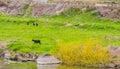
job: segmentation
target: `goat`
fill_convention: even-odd
[[[39,40],[34,40],[32,39],[33,42],[37,44],[41,44],[41,41]]]

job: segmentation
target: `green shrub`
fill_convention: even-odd
[[[29,4],[25,4],[27,5],[24,5],[23,10],[25,11],[29,6]]]

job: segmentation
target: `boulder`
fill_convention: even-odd
[[[43,55],[39,55],[36,61],[38,65],[46,65],[59,64],[62,62],[53,56],[49,54],[41,54]]]
[[[116,65],[114,63],[110,63],[106,65],[106,68],[115,68]]]
[[[6,6],[7,7],[8,6],[6,2],[0,1],[0,6]]]
[[[84,24],[77,24],[74,26],[78,27],[82,27],[86,25]]]
[[[81,11],[83,13],[85,13],[87,10],[87,8],[82,8]]]
[[[92,14],[99,14],[104,17],[108,19],[115,20],[120,20],[120,9],[118,8],[109,8],[101,7],[97,7],[96,10],[92,11]]]
[[[9,50],[5,50],[7,51],[4,51],[4,58],[7,60],[11,59],[10,58],[11,52]]]
[[[120,68],[120,61],[116,61],[114,60],[112,61],[105,66],[108,68]]]
[[[5,6],[1,7],[0,8],[0,13],[2,13],[6,12],[7,8],[8,7],[3,7]]]
[[[15,61],[24,62],[33,61],[33,63],[36,59],[37,55],[32,54],[28,53],[30,54],[21,53],[19,53],[14,56],[10,58],[10,60]]]
[[[7,47],[8,43],[9,42],[0,42],[0,49],[3,49]]]
[[[109,49],[108,50],[112,56],[112,57],[119,58],[120,58],[120,47],[116,46],[111,46],[107,48]]]
[[[67,27],[72,27],[74,25],[70,23],[68,23],[64,26]]]
[[[8,43],[6,42],[0,42],[0,57],[2,57],[9,58],[7,57],[11,54],[10,53],[9,51],[4,51],[4,50],[7,46]]]
[[[117,66],[119,66],[120,65],[120,61],[119,61],[114,60],[110,62],[114,64]]]

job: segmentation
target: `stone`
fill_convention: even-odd
[[[106,66],[106,68],[115,68],[116,65],[113,63],[108,63]]]
[[[111,46],[107,48],[109,49],[108,50],[112,56],[112,57],[119,58],[120,58],[120,47],[116,46]]]
[[[83,13],[85,13],[87,10],[87,8],[82,8],[81,11]]]
[[[0,42],[0,49],[3,49],[7,47],[8,43],[9,42]]]
[[[3,49],[0,49],[0,57],[3,57],[4,55]]]
[[[6,6],[7,7],[8,6],[6,2],[0,1],[0,6]]]
[[[120,61],[114,61],[116,60],[110,62],[114,64],[117,66],[119,66],[120,65]]]
[[[116,69],[117,67],[117,69],[120,68],[120,65],[117,65]]]
[[[1,7],[0,8],[0,13],[2,13],[6,12],[7,8],[8,7],[3,7],[5,6]]]
[[[83,24],[77,24],[74,26],[81,27],[86,26]]]
[[[41,54],[43,55],[39,55],[36,61],[38,65],[46,65],[59,64],[62,62],[53,56],[49,54]]]
[[[74,25],[70,23],[68,23],[64,26],[68,27],[72,27]]]
[[[114,60],[112,61],[105,66],[108,68],[120,68],[120,61],[116,60]]]
[[[94,14],[99,14],[104,17],[108,19],[115,20],[120,20],[120,9],[114,8],[109,8],[101,7],[97,7],[95,11],[91,12]]]
[[[8,60],[10,59],[10,56],[11,54],[9,50],[6,50],[4,53],[4,58]]]
[[[32,54],[28,54],[22,53],[23,54],[19,53],[17,54],[13,57],[10,58],[10,60],[15,61],[24,62],[33,61],[33,63],[36,59],[36,55]]]

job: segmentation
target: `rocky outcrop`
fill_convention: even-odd
[[[7,3],[6,3],[2,1],[0,1],[0,6],[4,6],[8,7]]]
[[[4,57],[4,58],[7,61],[7,60],[9,61],[10,59],[11,61],[18,61],[18,62],[28,62],[28,61],[37,62],[37,64],[39,64],[39,65],[50,65],[50,64],[59,64],[61,62],[56,58],[54,56],[51,56],[50,54],[43,54],[38,56],[37,54],[32,54],[32,53],[20,53],[20,52],[15,52],[10,50],[6,50],[5,48],[6,48],[7,45],[9,42],[15,42],[13,40],[9,40],[8,42],[0,42],[0,57]],[[5,50],[4,50],[5,49]]]
[[[2,42],[4,41],[0,42],[0,49],[3,49],[7,47],[8,42],[4,42],[6,41]]]
[[[72,23],[68,23],[64,26],[67,27],[72,27],[74,25]]]
[[[35,4],[32,9],[34,9],[32,11],[32,15],[33,17],[37,17],[43,15],[55,15],[63,12],[70,7],[65,7],[61,4],[43,4],[37,3],[39,4]]]
[[[94,14],[99,14],[103,17],[113,20],[120,20],[120,9],[118,8],[111,8],[107,7],[109,8],[103,7],[97,7],[95,11],[91,12]]]
[[[108,49],[109,51],[112,56],[112,57],[116,58],[120,58],[120,47],[116,46],[110,46]]]
[[[35,61],[37,57],[37,55],[30,53],[18,53],[16,54],[15,52],[15,56],[11,56],[10,59],[10,60],[14,61],[25,62],[31,61],[35,62]]]
[[[24,2],[14,1],[16,2],[1,2],[0,5],[0,13],[5,13],[7,15],[20,15],[24,14],[23,10],[24,6],[28,3]]]
[[[19,1],[15,0],[17,1],[7,2],[0,1],[0,13],[4,13],[8,15],[25,15],[23,16],[31,15],[33,17],[38,17],[42,15],[54,15],[65,12],[67,10],[72,7],[81,9],[82,14],[83,13],[85,12],[90,8],[95,8],[96,10],[91,13],[95,14],[99,14],[104,17],[106,18],[118,20],[120,19],[120,9],[118,8],[105,7],[101,6],[99,7],[95,7],[94,5],[90,7],[88,2],[88,6],[85,7],[87,8],[82,7],[78,5],[79,7],[65,3],[39,3],[31,0],[27,1],[28,0]]]
[[[21,53],[15,52],[8,50],[2,51],[2,54],[0,56],[3,57],[4,57],[4,59],[9,61],[9,60],[13,61],[22,62],[26,62],[30,61],[35,62],[38,56],[34,54],[30,53]]]
[[[62,62],[53,56],[49,54],[41,54],[43,55],[39,55],[36,61],[38,65],[49,65],[60,64]]]
[[[115,68],[119,69],[120,67],[120,61],[112,61],[109,63],[104,67],[109,68],[114,68],[117,69]]]
[[[3,57],[5,51],[4,50],[7,46],[9,42],[5,41],[1,41],[0,44],[0,57]]]
[[[119,69],[120,67],[120,59],[119,61],[120,57],[120,47],[118,46],[110,46],[109,45],[108,50],[110,53],[113,59],[112,61],[105,65],[107,66],[104,67],[111,68],[118,68]]]
[[[30,1],[32,2],[24,2],[18,1],[14,1],[12,2],[8,2],[10,3],[4,2],[0,2],[0,13],[4,13],[8,15],[26,15],[24,16],[30,15],[34,17],[38,17],[42,15],[53,15],[58,14],[62,12],[69,7],[66,7],[61,4],[55,4],[57,3],[53,4],[46,4],[48,3],[44,4],[34,2]]]

